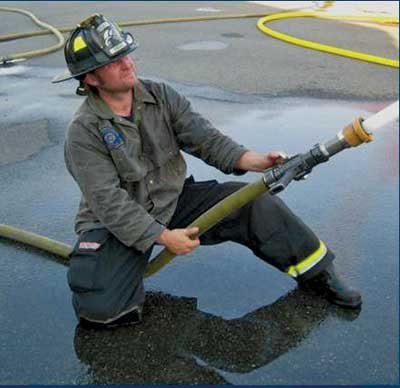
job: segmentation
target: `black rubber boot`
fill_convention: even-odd
[[[299,280],[299,284],[301,288],[314,291],[320,295],[324,296],[330,302],[345,308],[356,309],[360,308],[362,301],[360,293],[348,286],[336,273],[333,264],[329,264],[329,266],[313,277],[304,281]]]

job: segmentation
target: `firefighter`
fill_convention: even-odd
[[[129,55],[138,45],[134,37],[103,16],[95,14],[81,22],[68,38],[64,50],[68,71],[52,81],[59,82],[74,78],[80,82],[76,93],[87,95],[68,128],[65,145],[65,160],[67,168],[83,193],[75,223],[78,240],[71,254],[68,281],[73,294],[73,307],[81,324],[94,327],[110,327],[140,322],[145,295],[143,275],[154,245],[158,243],[177,255],[185,255],[201,244],[208,245],[233,240],[250,248],[256,256],[293,278],[304,288],[321,295],[339,306],[356,309],[361,305],[361,295],[348,286],[335,272],[333,265],[334,255],[318,237],[277,197],[267,193],[233,213],[203,235],[200,240],[194,237],[199,229],[185,227],[206,210],[245,184],[238,182],[219,183],[215,180],[197,182],[192,176],[186,178],[186,164],[181,151],[191,154],[227,174],[243,174],[248,171],[262,171],[274,165],[280,156],[279,152],[260,153],[249,150],[220,132],[207,120],[193,110],[189,101],[167,84],[138,78],[134,61]]]

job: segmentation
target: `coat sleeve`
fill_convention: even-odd
[[[135,248],[140,251],[144,252],[152,246],[159,235],[165,227],[157,222],[142,206],[130,198],[126,190],[121,188],[119,176],[112,160],[101,138],[96,136],[80,124],[73,123],[70,127],[65,145],[65,160],[69,171],[77,183],[91,210],[101,223],[124,244]]]
[[[178,143],[181,149],[190,154],[199,158],[223,172],[227,174],[234,173],[240,174],[241,172],[234,169],[235,164],[248,149],[237,143],[229,137],[223,134],[212,125],[209,121],[193,110],[189,101],[169,86],[164,84],[164,93],[166,100],[173,129],[177,137]]]

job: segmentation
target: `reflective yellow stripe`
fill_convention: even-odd
[[[290,276],[295,277],[296,277],[303,274],[314,266],[320,261],[323,259],[327,252],[327,249],[325,245],[322,241],[320,241],[320,245],[318,249],[299,263],[290,267],[289,268],[287,272]]]
[[[76,52],[86,47],[88,47],[81,36],[78,36],[74,41],[73,47],[73,51]]]

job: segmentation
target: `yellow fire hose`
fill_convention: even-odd
[[[328,14],[309,12],[294,12],[292,13],[282,13],[266,16],[258,20],[257,27],[263,32],[275,38],[303,47],[351,58],[392,67],[399,68],[399,62],[400,61],[377,56],[349,50],[301,39],[275,31],[265,25],[267,23],[273,21],[284,19],[305,17],[310,18],[341,20],[347,20],[369,22],[388,24],[398,24],[400,20],[390,17],[380,17],[354,16],[326,15]]]
[[[156,24],[230,19],[263,17],[258,21],[257,26],[262,32],[279,39],[306,47],[335,54],[393,67],[399,67],[399,61],[350,51],[306,41],[277,32],[265,26],[267,22],[280,19],[299,17],[312,17],[330,19],[350,19],[354,20],[384,23],[398,23],[398,19],[377,17],[349,17],[324,15],[320,13],[288,12],[267,16],[256,14],[219,15],[213,16],[151,20],[145,21],[129,21],[118,24],[122,27]],[[199,236],[229,214],[268,190],[268,186],[262,179],[244,187],[216,205],[193,222],[190,226],[196,225],[200,228]],[[0,63],[7,61],[18,60],[45,54],[59,49],[64,43],[64,39],[61,33],[71,31],[74,27],[55,28],[37,19],[34,15],[27,11],[12,8],[0,7],[0,11],[19,12],[28,15],[37,24],[47,30],[25,33],[13,34],[0,36],[0,42],[5,41],[54,33],[58,38],[60,43],[46,49],[11,55],[6,57],[0,57]],[[7,225],[0,224],[0,237],[11,239],[52,253],[64,259],[67,265],[68,257],[72,249],[69,245],[29,232]],[[149,276],[155,273],[172,260],[176,256],[165,250],[149,263],[145,276]],[[364,134],[360,137],[360,126],[347,126],[342,136],[348,142],[347,146],[354,146],[366,142],[369,137]],[[354,144],[354,138],[361,140],[358,144]]]
[[[399,24],[399,19],[390,17],[351,16],[328,15],[321,12],[284,12],[276,14],[265,16],[265,13],[234,14],[193,17],[171,18],[158,19],[138,21],[128,21],[117,23],[122,27],[149,25],[188,22],[253,18],[260,18],[257,23],[259,30],[268,35],[281,40],[304,47],[329,53],[343,56],[374,63],[399,68],[399,60],[390,59],[339,48],[309,41],[293,37],[273,30],[265,25],[266,23],[277,20],[304,17],[326,19],[363,21],[384,24]],[[59,43],[46,49],[30,51],[25,53],[12,54],[5,57],[0,57],[0,63],[33,57],[46,54],[57,50],[63,46],[64,39],[61,33],[71,32],[76,26],[56,28],[38,20],[33,14],[27,11],[14,8],[0,7],[0,11],[19,12],[28,15],[37,24],[47,30],[45,30],[23,33],[17,33],[0,36],[0,42],[44,35],[52,33],[58,37]]]

